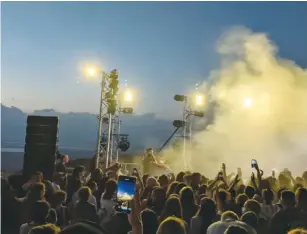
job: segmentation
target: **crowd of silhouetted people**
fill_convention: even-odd
[[[135,195],[129,205],[131,209],[130,213],[117,212],[116,207],[117,180],[121,167],[117,162],[106,170],[94,169],[88,178],[85,175],[86,169],[82,166],[77,166],[68,177],[64,165],[57,165],[57,171],[51,180],[45,180],[42,172],[36,172],[26,183],[18,187],[13,180],[13,176],[1,180],[1,229],[3,234],[54,234],[58,233],[73,234],[93,234],[97,233],[112,234],[237,234],[307,234],[307,170],[301,175],[294,178],[289,170],[285,170],[276,176],[274,172],[269,176],[265,177],[263,171],[258,166],[252,171],[250,178],[244,185],[240,169],[236,174],[228,174],[225,163],[218,169],[216,177],[210,179],[206,177],[205,173],[189,172],[181,172],[176,175],[172,173],[153,177],[147,174],[136,173],[137,182]]]

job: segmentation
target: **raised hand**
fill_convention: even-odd
[[[251,180],[254,184],[256,181],[256,180],[254,172],[252,172],[251,176]]]

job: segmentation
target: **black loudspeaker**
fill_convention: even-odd
[[[23,172],[23,176],[28,179],[37,171],[41,171],[44,175],[44,179],[51,180],[54,170],[55,165],[56,153],[58,149],[58,140],[59,119],[58,117],[42,116],[28,116],[27,122],[24,153]]]

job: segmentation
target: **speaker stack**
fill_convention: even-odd
[[[44,175],[44,179],[51,180],[54,172],[56,153],[58,149],[58,139],[59,119],[58,117],[42,116],[27,116],[27,124],[25,142],[24,154],[23,171],[23,175],[25,179],[29,179],[36,171],[41,171]]]

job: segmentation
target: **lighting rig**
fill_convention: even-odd
[[[108,74],[102,71],[101,93],[100,106],[99,124],[97,141],[96,162],[96,167],[98,167],[100,159],[105,161],[105,166],[107,167],[113,163],[118,161],[119,150],[124,151],[128,150],[130,146],[130,142],[128,140],[128,134],[120,134],[120,128],[121,122],[120,117],[121,113],[128,114],[133,113],[133,108],[129,107],[121,108],[121,95],[118,94],[119,86],[118,71],[115,69]],[[124,94],[124,100],[128,102],[132,100],[132,94],[127,91]]]
[[[192,98],[192,102],[190,97],[183,95],[178,95],[178,94],[174,96],[174,100],[178,102],[183,102],[183,106],[182,119],[180,120],[174,120],[172,125],[176,128],[173,135],[180,129],[182,129],[183,147],[182,158],[184,165],[185,170],[186,169],[190,169],[189,168],[187,160],[186,147],[186,140],[189,139],[190,147],[192,147],[192,131],[193,117],[204,117],[204,113],[203,111],[199,111],[194,109],[195,105],[198,106],[202,106],[204,103],[204,96],[199,94],[196,94],[194,98],[195,98],[194,103]],[[191,159],[192,155],[190,150],[190,154],[189,159]]]
[[[121,114],[132,114],[134,109],[130,107],[126,107],[122,108],[121,106],[121,102],[119,100],[119,107],[117,110],[117,114],[113,116],[113,123],[112,130],[113,128],[112,135],[111,146],[110,159],[111,163],[116,162],[118,162],[119,156],[120,151],[124,152],[128,150],[130,147],[130,143],[128,139],[129,135],[127,134],[122,134],[120,133],[122,121],[121,118]],[[126,102],[131,100],[128,100],[125,98]],[[126,95],[127,90],[124,94],[126,97]]]

